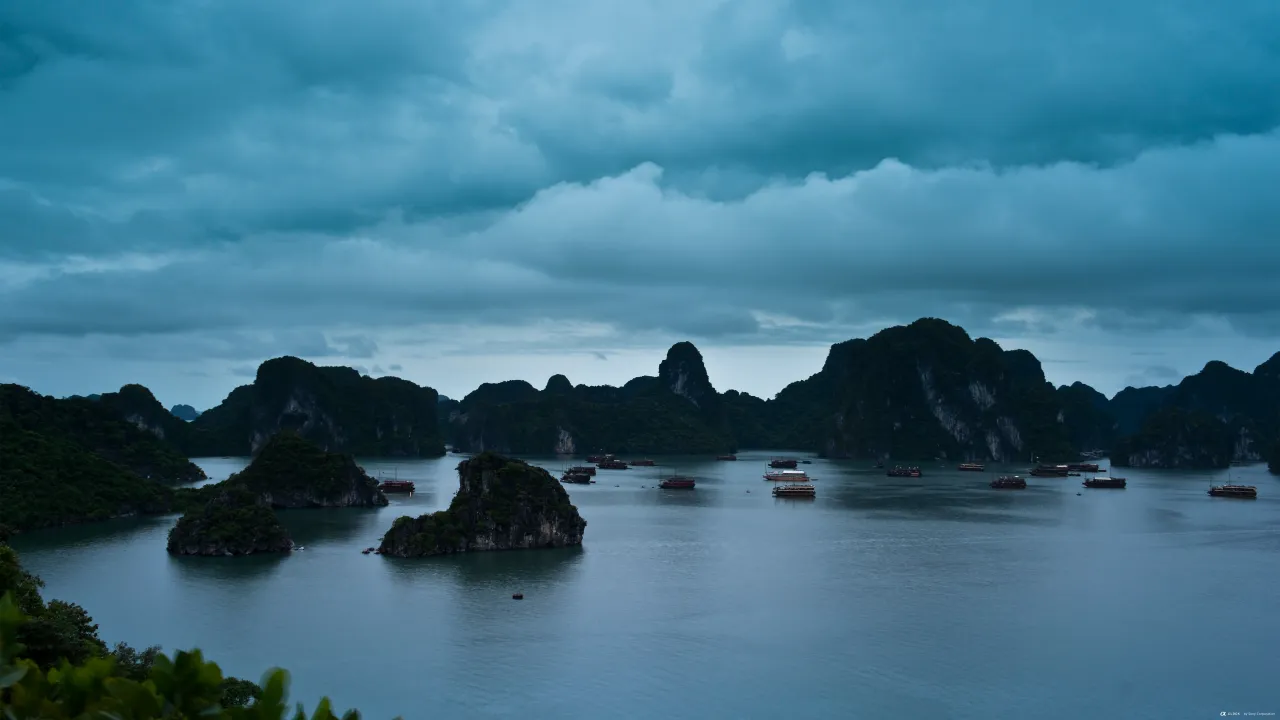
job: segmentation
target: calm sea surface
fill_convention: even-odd
[[[774,500],[762,475],[768,452],[719,463],[687,458],[659,459],[699,478],[696,491],[655,490],[661,467],[599,472],[597,485],[567,487],[588,525],[582,549],[497,553],[409,561],[362,555],[398,516],[444,508],[457,488],[457,455],[432,461],[362,463],[369,471],[415,480],[420,492],[380,510],[291,511],[281,514],[304,551],[280,558],[173,558],[163,548],[174,518],[134,520],[24,535],[14,541],[28,567],[47,581],[46,596],[79,602],[98,620],[104,639],[172,649],[198,647],[231,674],[257,679],[271,665],[293,672],[293,697],[311,708],[322,693],[370,718],[811,718],[1213,718],[1223,713],[1280,712],[1280,482],[1259,466],[1233,469],[1234,478],[1260,486],[1258,501],[1208,498],[1207,485],[1228,475],[1125,470],[1128,490],[1083,490],[1079,478],[1032,479],[1026,491],[990,491],[986,475],[926,466],[922,479],[890,479],[866,464],[812,461],[816,500]],[[217,480],[243,467],[244,460],[197,460]],[[554,471],[566,462],[548,458],[534,461]]]

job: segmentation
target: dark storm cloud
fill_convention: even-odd
[[[674,0],[627,4],[569,1],[174,2],[14,0],[0,8],[0,340],[46,337],[185,338],[176,352],[239,360],[270,352],[372,359],[380,353],[378,334],[422,325],[507,326],[549,321],[607,324],[624,333],[664,333],[729,342],[824,343],[874,323],[941,314],[979,332],[1038,334],[1052,331],[1066,317],[1117,336],[1189,327],[1188,315],[1224,317],[1243,334],[1280,334],[1280,212],[1271,196],[1280,180],[1280,6],[1270,0],[1011,3],[986,0],[941,9],[901,3]],[[585,337],[579,350],[594,353],[601,339]]]

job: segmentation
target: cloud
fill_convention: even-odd
[[[1280,135],[1272,134],[1149,151],[1128,163],[1107,168],[1069,163],[1005,171],[981,167],[922,170],[892,160],[844,177],[777,182],[735,201],[711,201],[661,186],[661,169],[650,164],[587,184],[557,184],[479,228],[457,233],[444,223],[392,219],[348,239],[309,234],[255,236],[147,265],[125,263],[86,271],[61,265],[20,264],[0,298],[0,330],[8,335],[161,334],[193,330],[232,333],[287,327],[393,327],[429,321],[442,324],[516,324],[556,319],[610,324],[622,332],[655,331],[715,340],[822,341],[837,336],[861,316],[947,314],[980,327],[1014,326],[1022,333],[1048,330],[1042,309],[1080,314],[1107,331],[1133,332],[1186,323],[1193,314],[1209,314],[1247,323],[1280,300],[1273,278],[1280,274],[1280,211],[1267,198],[1280,179]],[[366,333],[323,340],[317,329],[314,354],[333,351],[351,358],[373,358],[379,344]]]
[[[983,0],[946,12],[891,1],[667,0],[606,8],[589,0],[442,2],[312,0],[83,4],[53,0],[0,6],[0,341],[7,354],[54,358],[75,349],[143,362],[225,361],[230,368],[280,353],[390,365],[391,350],[438,342],[437,355],[568,350],[592,355],[676,337],[721,344],[822,344],[923,315],[942,315],[976,332],[1027,338],[1086,328],[1117,338],[1192,331],[1203,318],[1224,320],[1242,338],[1279,337],[1280,212],[1270,196],[1280,172],[1280,9],[1270,0],[1209,5],[1189,0],[1042,3],[1024,8]]]

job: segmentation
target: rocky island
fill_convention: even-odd
[[[179,445],[191,456],[253,455],[275,434],[285,429],[293,431],[329,451],[376,457],[438,457],[445,453],[437,425],[438,395],[435,390],[396,377],[369,377],[349,367],[321,367],[296,357],[284,356],[261,363],[253,383],[234,389],[221,404],[204,412],[187,424],[167,413],[183,430],[185,438]]]
[[[168,553],[180,555],[233,556],[267,553],[288,552],[294,547],[288,533],[268,504],[254,493],[241,486],[220,487],[218,492],[206,505],[184,515],[169,533],[167,547]]]
[[[1111,455],[1112,465],[1160,468],[1225,468],[1232,462],[1250,462],[1266,459],[1280,436],[1280,352],[1250,373],[1231,367],[1221,361],[1210,361],[1199,373],[1184,378],[1178,385],[1161,388],[1127,388],[1115,397],[1112,405],[1132,406],[1143,400],[1145,412],[1125,419],[1132,429],[1114,444]]]
[[[239,486],[247,490],[269,507],[280,509],[343,507],[378,507],[388,505],[388,500],[378,487],[378,482],[366,474],[349,455],[327,452],[296,433],[285,431],[276,434],[265,444],[247,468],[229,477],[223,484]]]
[[[172,554],[193,555],[245,555],[268,552],[288,552],[293,546],[288,534],[275,515],[274,509],[386,506],[388,501],[375,480],[367,475],[350,456],[327,452],[293,432],[283,431],[268,440],[248,467],[216,485],[187,491],[179,500],[190,509],[170,532],[167,550]]]
[[[448,509],[416,518],[406,516],[398,518],[382,540],[379,553],[401,557],[418,557],[476,551],[549,548],[581,545],[586,524],[562,487],[547,471],[491,452],[486,452],[459,463],[458,469],[460,486]]]

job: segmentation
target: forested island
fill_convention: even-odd
[[[291,551],[294,544],[274,512],[278,509],[285,509],[386,506],[388,501],[375,480],[367,475],[349,455],[328,452],[294,432],[285,430],[271,437],[245,469],[220,483],[201,488],[193,493],[200,502],[187,501],[190,508],[169,533],[167,549],[171,554],[230,556]]]
[[[380,554],[402,557],[417,557],[468,552],[565,547],[582,544],[586,523],[559,482],[545,470],[492,452],[485,452],[458,464],[459,488],[448,509],[414,518],[406,516],[398,519],[384,536],[379,549]]]
[[[180,507],[183,494],[172,486],[205,478],[205,473],[171,445],[128,422],[99,401],[83,398],[54,399],[15,385],[0,385],[0,522],[17,532],[139,514],[169,513]]]
[[[170,554],[185,555],[228,556],[289,552],[294,546],[289,534],[267,502],[259,495],[241,486],[234,485],[220,489],[203,504],[183,515],[168,534],[167,549]]]

